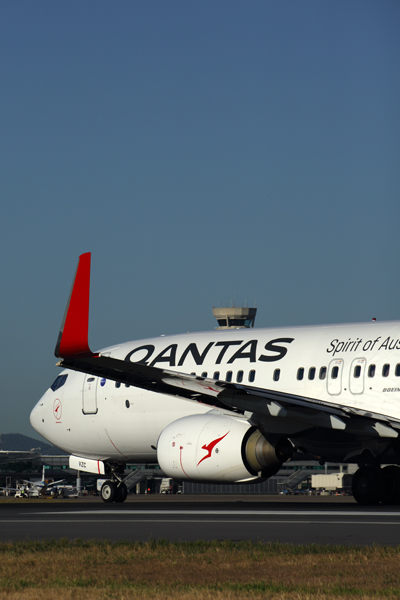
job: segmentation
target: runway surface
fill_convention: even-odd
[[[123,504],[105,504],[99,499],[79,499],[34,501],[0,503],[0,541],[7,541],[48,539],[53,538],[144,541],[163,538],[173,541],[220,540],[245,540],[301,544],[388,545],[400,545],[400,507],[359,507],[352,498],[313,497],[237,496],[132,496]]]

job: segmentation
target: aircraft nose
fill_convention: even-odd
[[[30,422],[32,427],[39,433],[40,433],[43,427],[43,416],[42,418],[43,410],[43,402],[41,399],[35,406],[32,410],[30,414]]]

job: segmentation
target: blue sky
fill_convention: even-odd
[[[0,223],[1,299],[1,432],[35,435],[29,424],[29,411],[57,374],[53,352],[78,256],[81,252],[92,251],[92,282],[90,338],[93,349],[130,339],[213,328],[212,305],[258,303],[257,327],[399,318],[400,277],[398,273],[400,198],[400,35],[400,4],[396,1],[205,1],[95,2],[22,1],[2,3],[0,23],[0,194],[3,209]]]

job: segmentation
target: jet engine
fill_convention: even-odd
[[[202,481],[215,481],[231,483],[249,481],[261,478],[267,478],[275,474],[284,462],[290,459],[293,453],[293,447],[289,440],[282,438],[273,445],[264,437],[262,433],[245,418],[208,413],[203,415],[194,415],[176,420],[166,427],[160,435],[157,446],[157,453],[159,465],[166,475],[175,479]]]

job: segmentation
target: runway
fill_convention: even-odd
[[[296,498],[229,496],[193,496],[145,497],[131,497],[122,505],[102,503],[101,499],[28,501],[24,503],[0,503],[0,541],[35,540],[55,538],[108,540],[115,542],[125,540],[142,542],[161,538],[173,541],[219,540],[276,542],[300,544],[379,545],[400,545],[400,507],[359,507],[352,498]]]

